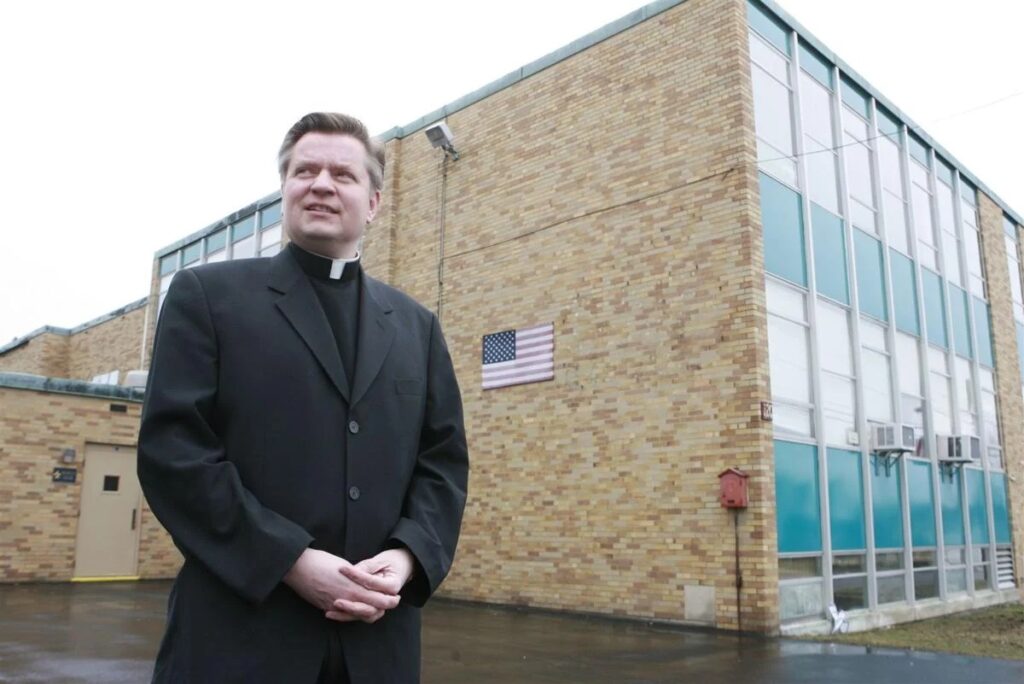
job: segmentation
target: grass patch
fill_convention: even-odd
[[[862,632],[824,637],[825,640],[849,644],[953,653],[974,656],[1024,660],[1024,605],[1017,603],[999,605],[983,609],[901,624],[892,627]]]

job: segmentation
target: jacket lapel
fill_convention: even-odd
[[[274,303],[303,340],[345,400],[349,401],[349,384],[344,372],[333,335],[326,317],[311,285],[288,250],[283,250],[272,259],[268,287],[283,295]],[[362,333],[360,333],[360,343],[362,346]]]
[[[378,375],[395,337],[395,327],[388,317],[392,310],[386,294],[376,281],[368,276],[364,272],[359,320],[358,343],[354,385],[351,397],[350,407],[359,402]]]

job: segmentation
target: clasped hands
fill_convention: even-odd
[[[396,607],[400,600],[398,593],[411,576],[414,566],[413,556],[404,548],[389,549],[353,565],[339,556],[321,550],[306,548],[282,580],[305,600],[323,611],[328,619],[341,622],[360,621],[372,623],[381,618],[386,611]]]

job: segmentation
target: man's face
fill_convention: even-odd
[[[365,227],[377,213],[381,192],[372,190],[367,164],[367,151],[359,140],[349,135],[315,132],[304,135],[294,146],[282,186],[285,231],[291,240],[304,249],[333,258],[348,258],[354,256]]]

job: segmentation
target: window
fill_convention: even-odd
[[[919,600],[938,596],[937,544],[932,491],[932,472],[930,463],[911,459],[907,463],[909,500],[912,537],[915,598]]]
[[[830,529],[833,553],[832,564],[834,602],[842,611],[867,607],[866,542],[863,484],[861,466],[861,453],[837,449],[829,449],[827,453],[830,521]]]
[[[882,207],[886,228],[887,239],[890,246],[908,255],[910,255],[907,217],[906,219],[906,203],[901,172],[901,154],[898,135],[894,139],[884,136],[878,139],[877,144],[882,192]],[[881,115],[878,122],[881,127],[882,123]]]
[[[960,241],[957,237],[957,233],[954,212],[954,202],[953,189],[940,180],[936,185],[936,200],[939,225],[942,242],[943,260],[943,272],[946,278],[955,285],[962,286],[963,282],[959,256]],[[944,168],[941,162],[937,168]]]
[[[762,172],[760,173],[760,184],[762,223],[764,234],[765,266],[767,271],[795,283],[807,286],[805,249],[800,195]]]
[[[984,480],[984,474],[981,470],[973,468],[964,468],[965,473],[972,546],[971,557],[973,583],[976,590],[987,589],[991,587],[991,579],[992,575],[990,554],[987,546],[990,542]]]
[[[876,552],[876,571],[878,595],[878,602],[882,604],[902,601],[906,599],[905,583],[904,544],[901,485],[901,468],[888,465],[874,454],[871,463],[871,482],[874,532]]]
[[[809,437],[813,435],[813,425],[811,417],[812,406],[806,297],[803,293],[769,278],[766,282],[766,293],[768,308],[769,357],[774,413],[773,426],[777,433],[799,435]]]
[[[774,61],[765,57],[764,61],[770,65],[766,69],[757,61],[752,61],[751,70],[758,158],[760,168],[793,187],[797,187],[796,161],[793,157],[795,150],[793,135],[793,125],[791,91],[788,78],[778,79],[780,68],[777,60],[782,57],[776,53]],[[752,46],[751,53],[754,60],[760,59],[767,49],[770,56],[772,48],[764,44],[756,45],[762,39],[751,33],[750,41]],[[788,77],[788,61],[784,60],[786,74]]]
[[[863,90],[846,77],[842,75],[840,91],[843,103],[866,121],[870,115],[869,98]]]
[[[901,394],[900,401],[902,422],[915,426],[919,432],[923,429],[924,404],[922,388],[919,347],[917,338],[903,333],[896,333],[896,360]]]
[[[811,204],[811,219],[815,260],[816,287],[820,293],[844,304],[849,304],[849,297],[847,275],[845,238],[841,219],[816,204]]]
[[[232,249],[232,259],[249,258],[255,256],[255,238],[254,234],[255,222],[255,215],[252,215],[232,225],[231,229]]]
[[[865,318],[861,320],[860,327],[862,347],[862,364],[864,400],[867,420],[882,423],[893,422],[893,407],[890,374],[890,356],[888,352],[885,328]]]
[[[276,255],[281,250],[281,238],[282,228],[281,223],[260,232],[260,257],[268,257]]]
[[[161,258],[159,264],[160,279],[159,286],[158,311],[161,309],[178,264],[179,252],[174,252]]]
[[[953,285],[949,285],[950,308],[951,312],[954,347],[956,353],[969,358],[973,358],[973,345],[970,333],[969,322],[969,311],[968,296],[965,291]]]
[[[972,294],[983,298],[986,296],[985,283],[978,228],[976,193],[975,189],[965,182],[961,181],[961,216],[965,255],[967,263],[969,290]]]
[[[199,265],[200,261],[202,246],[201,241],[197,241],[185,247],[182,251],[182,263],[183,267],[187,268],[191,266]]]
[[[929,343],[938,345],[944,349],[948,348],[948,340],[946,332],[946,324],[945,304],[943,296],[941,278],[936,274],[926,269],[922,269],[922,284],[924,297],[927,338]]]
[[[748,1],[748,22],[751,28],[766,39],[779,51],[788,55],[790,48],[790,30],[771,14],[762,9],[759,5]]]
[[[981,392],[981,411],[983,435],[987,443],[989,467],[995,469],[1002,469],[1000,431],[994,373],[987,368],[979,367],[979,381]]]
[[[825,438],[828,443],[843,446],[851,444],[849,433],[856,429],[854,373],[851,350],[851,338],[848,312],[844,308],[819,300],[816,310],[821,389],[822,394],[820,404],[823,418]]]
[[[928,346],[928,359],[932,413],[932,425],[935,433],[939,435],[953,435],[952,415],[951,379],[948,358],[942,350]]]
[[[833,213],[839,213],[839,204],[837,162],[832,117],[832,96],[829,90],[805,72],[801,72],[800,78],[801,94],[801,119],[804,135],[804,159],[806,166],[807,189],[810,199]]]
[[[109,372],[93,376],[91,382],[96,384],[113,385],[117,385],[119,382],[119,370],[114,370]]]
[[[265,229],[275,224],[280,222],[281,218],[282,204],[280,200],[263,208],[260,212],[260,228]]]
[[[844,107],[843,118],[843,152],[846,164],[846,177],[850,201],[849,207],[851,219],[854,226],[871,233],[877,233],[875,213],[876,206],[873,183],[871,136],[867,122],[849,107]]]
[[[227,237],[227,227],[209,235],[206,239],[206,262],[209,263],[224,261],[227,255],[226,245]]]
[[[890,253],[896,328],[916,335],[920,334],[918,303],[913,261],[894,249],[890,249]]]
[[[994,367],[994,362],[991,338],[991,332],[988,303],[974,296],[973,300],[975,332],[976,336],[976,348],[978,352],[978,359],[981,364],[990,368]]]
[[[960,420],[959,433],[974,436],[979,436],[979,432],[973,366],[969,360],[957,356],[954,360],[956,375],[956,394]]]
[[[814,615],[821,615],[824,609],[822,571],[821,526],[817,449],[811,445],[778,441],[774,443],[780,588],[780,611],[783,621]]]
[[[918,244],[918,258],[922,265],[937,271],[938,267],[938,251],[931,206],[931,194],[929,188],[928,169],[913,159],[910,165],[911,193],[911,202],[913,213],[913,221]]]
[[[883,276],[881,243],[860,230],[854,230],[854,245],[856,256],[856,270],[859,301],[861,311],[883,321],[888,321],[885,287]]]

